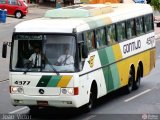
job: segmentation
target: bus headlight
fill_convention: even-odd
[[[74,89],[73,88],[69,88],[68,91],[69,94],[73,95],[74,93]]]
[[[21,93],[19,94],[23,94],[23,87],[13,86],[11,86],[10,89],[10,93],[16,94]]]
[[[61,88],[61,95],[78,95],[78,91],[79,93],[78,88],[79,87],[74,87],[76,88]]]

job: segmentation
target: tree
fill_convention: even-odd
[[[151,0],[150,5],[153,6],[154,10],[158,10],[160,13],[160,0]]]

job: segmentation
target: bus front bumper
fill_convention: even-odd
[[[81,106],[79,105],[78,104],[78,95],[72,96],[31,96],[20,94],[11,94],[11,101],[14,106],[45,106],[60,107],[70,107],[77,108]]]

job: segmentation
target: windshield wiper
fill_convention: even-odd
[[[56,70],[48,59],[45,55],[43,55],[45,59],[49,65],[52,70],[58,75],[60,75],[58,71]]]
[[[58,75],[60,75],[58,71],[56,70],[48,59],[45,55],[43,55],[45,59],[49,65],[52,70]],[[30,61],[27,66],[26,72],[25,70],[24,73],[25,74],[30,70],[28,69],[32,68],[32,64],[34,64]],[[37,68],[39,68],[38,66]]]
[[[30,60],[28,64],[27,62],[27,68],[25,72],[24,70],[24,74],[25,74],[30,70],[28,69],[32,68],[32,64],[33,64]]]

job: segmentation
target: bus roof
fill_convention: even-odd
[[[152,8],[150,5],[146,4],[138,4],[132,3],[134,4],[100,4],[94,5],[96,4],[84,5],[80,5],[84,8],[85,7],[86,9],[80,9],[80,7],[72,6],[72,7],[56,9],[54,10],[47,11],[44,17],[42,18],[35,19],[26,21],[19,24],[15,27],[15,32],[34,32],[53,33],[72,33],[76,30],[78,32],[100,27],[106,25],[117,22],[147,14],[152,13]]]

